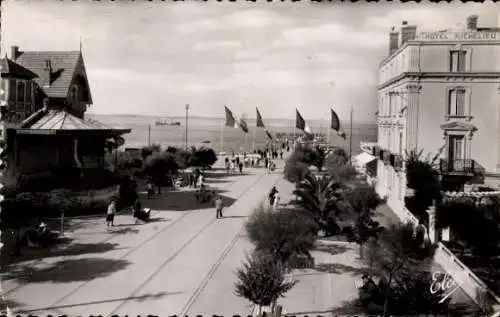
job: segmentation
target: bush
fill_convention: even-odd
[[[254,212],[246,223],[245,227],[248,238],[255,247],[257,252],[274,256],[282,263],[287,263],[294,254],[307,255],[310,259],[310,252],[314,247],[317,236],[317,227],[311,220],[293,211],[283,210],[273,212],[267,211],[262,204]]]
[[[414,194],[413,199],[408,199],[407,209],[426,223],[428,219],[426,212],[429,207],[433,204],[433,200],[438,202],[441,198],[441,186],[439,178],[439,172],[434,168],[437,163],[440,153],[436,154],[432,159],[429,153],[426,158],[422,158],[423,151],[417,152],[411,151],[406,154],[407,158],[405,163],[406,167],[406,171],[407,187],[408,187],[414,190]]]
[[[243,265],[243,267],[238,269],[236,273],[238,281],[235,284],[235,292],[237,296],[244,298],[259,306],[259,315],[261,315],[261,308],[264,306],[269,306],[274,303],[295,285],[297,281],[287,282],[285,279],[285,269],[282,264],[267,256],[255,254],[251,257],[247,257],[247,261]]]
[[[161,152],[161,146],[157,144],[153,144],[153,145],[143,147],[141,150],[141,155],[143,160],[144,160],[151,155],[155,153]]]
[[[193,149],[192,154],[192,156],[190,164],[192,166],[197,166],[205,168],[208,167],[212,166],[217,160],[217,156],[215,152],[212,148],[202,147],[201,147],[197,149]]]
[[[500,221],[500,203],[492,201],[490,205],[479,205],[471,198],[461,198],[442,202],[437,208],[436,219],[436,227],[440,229],[449,227],[454,236],[468,247],[471,248],[475,255],[485,257],[497,256],[500,251],[500,229],[498,225]]]
[[[147,157],[144,164],[144,171],[148,176],[152,178],[153,182],[158,185],[162,185],[165,181],[165,176],[177,173],[179,166],[173,154],[168,152],[157,152]]]

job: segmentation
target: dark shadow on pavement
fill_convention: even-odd
[[[312,311],[292,312],[284,314],[283,316],[302,316],[306,315],[311,316],[369,316],[364,314],[363,309],[357,299],[352,301],[344,301],[341,307],[336,307],[331,309],[319,311]]]
[[[332,244],[321,244],[321,243],[316,246],[315,251],[317,251],[327,253],[333,255],[341,254],[346,252],[352,248],[350,248],[342,245]]]
[[[149,200],[145,197],[141,197],[143,207],[155,210],[184,211],[188,211],[200,209],[214,209],[214,201],[209,201],[202,203],[196,201],[196,190],[190,190],[188,191],[176,191],[166,192],[161,196]],[[237,199],[222,195],[225,191],[210,188],[209,191],[215,191],[216,195],[220,195],[222,198],[224,207],[230,207]]]
[[[206,182],[208,184],[227,183],[231,181],[230,180],[224,179],[220,179],[210,178],[212,179],[207,179]]]
[[[314,267],[313,269],[320,272],[335,274],[340,274],[351,273],[354,275],[361,275],[366,273],[366,269],[360,268],[355,267],[339,263],[317,263]]]
[[[249,216],[223,216],[223,219],[238,218],[246,218]]]
[[[116,234],[136,234],[140,231],[139,230],[131,227],[133,225],[129,225],[116,229],[115,228],[117,227],[110,227],[108,230],[109,233]]]
[[[167,222],[172,220],[160,217],[152,217],[154,218],[150,218],[145,224],[151,223],[162,222]]]
[[[74,243],[76,244],[71,244],[65,247],[54,248],[44,249],[28,249],[24,251],[22,256],[16,257],[11,259],[10,263],[17,263],[34,260],[41,259],[56,257],[76,256],[86,254],[92,254],[105,253],[109,251],[117,249],[118,244],[112,243]]]
[[[206,172],[205,175],[207,182],[211,180],[212,179],[221,179],[234,177],[239,176],[247,176],[252,175],[254,174],[250,173],[243,171],[244,172],[240,174],[239,171],[238,172],[232,173],[222,173],[224,172],[214,173]]]
[[[11,269],[4,276],[5,279],[13,279],[21,281],[23,283],[43,283],[47,282],[58,283],[64,283],[86,281],[104,277],[116,272],[124,269],[131,263],[125,260],[98,258],[85,258],[83,259],[62,260],[54,263],[46,267],[41,268],[33,267],[20,267],[17,269]]]
[[[71,304],[55,306],[40,308],[41,309],[31,310],[19,311],[19,313],[28,313],[38,311],[55,310],[59,309],[63,309],[82,306],[88,306],[114,302],[131,301],[142,302],[148,300],[155,300],[160,299],[166,296],[182,294],[184,292],[160,292],[155,294],[147,294],[136,296],[127,297],[104,300],[100,300]]]

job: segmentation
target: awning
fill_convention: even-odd
[[[354,157],[355,162],[362,166],[364,166],[373,161],[377,159],[376,157],[365,152],[362,153]]]

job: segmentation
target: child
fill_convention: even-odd
[[[108,206],[107,210],[106,221],[107,227],[112,226],[114,226],[114,218],[116,211],[116,201],[114,200],[112,200]]]
[[[222,210],[223,208],[223,202],[221,196],[217,196],[216,201],[215,199],[216,213],[216,219],[223,218]]]

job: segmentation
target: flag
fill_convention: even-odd
[[[272,140],[273,140],[273,136],[270,130],[266,129],[265,131],[268,138]]]
[[[262,117],[257,107],[256,109],[256,127],[265,127],[265,125],[264,125]]]
[[[225,110],[226,121],[225,126],[227,127],[231,127],[238,128],[238,124],[232,113],[232,111],[226,106],[224,106]]]
[[[244,119],[242,118],[240,118],[240,122],[239,125],[242,130],[246,133],[248,133],[249,132],[248,125]]]
[[[341,138],[345,139],[346,135],[342,128],[341,129],[340,121],[337,114],[336,113],[332,108],[331,111],[331,129],[337,131],[337,132]]]
[[[297,128],[303,131],[307,134],[311,134],[311,132],[310,128],[305,121],[299,112],[297,108],[296,111],[296,128]]]

